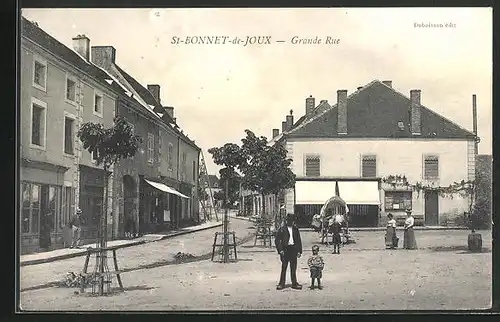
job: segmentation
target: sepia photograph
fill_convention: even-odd
[[[313,312],[401,310],[484,310],[492,307],[492,140],[493,8],[221,8],[21,9],[19,16],[18,196],[16,229],[18,265],[17,312],[135,312],[308,311]]]

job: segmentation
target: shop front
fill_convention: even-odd
[[[140,205],[139,210],[140,232],[143,234],[180,228],[182,205],[182,200],[190,198],[172,187],[157,180],[147,179],[142,178],[139,191],[140,195]]]
[[[339,196],[347,203],[349,210],[348,221],[350,227],[374,227],[378,226],[380,201],[380,189],[378,180],[342,180],[302,180],[296,182],[295,187],[295,212],[299,225],[305,227],[310,225],[313,215],[319,214],[321,208],[328,199],[335,195],[335,190],[336,182],[338,181],[339,191]]]
[[[105,188],[105,181],[104,170],[88,167],[80,164],[80,191],[79,206],[82,211],[82,229],[81,233],[82,243],[88,243],[96,240],[103,209],[104,192]]]
[[[69,169],[66,167],[42,162],[38,162],[23,160],[21,171],[21,194],[20,203],[21,212],[20,221],[21,251],[22,254],[53,249],[61,247],[62,229],[64,223],[67,210],[64,195],[64,173]]]

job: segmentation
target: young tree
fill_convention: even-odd
[[[83,144],[83,148],[94,154],[96,165],[102,165],[104,169],[104,187],[105,185],[103,208],[98,231],[98,236],[97,245],[100,249],[106,248],[107,240],[107,207],[109,174],[109,169],[121,159],[131,157],[135,155],[139,145],[143,139],[134,134],[133,127],[123,118],[118,116],[114,118],[114,126],[106,129],[102,124],[89,122],[82,125],[77,135]],[[100,260],[98,264],[101,275],[99,289],[100,296],[103,294],[104,284],[103,276],[106,258],[106,251],[101,249],[99,256]]]
[[[240,168],[243,174],[242,185],[247,189],[254,191],[259,192],[263,199],[267,195],[273,194],[276,195],[283,189],[293,188],[295,183],[295,176],[289,166],[293,160],[287,158],[287,150],[281,144],[267,145],[267,138],[263,136],[257,137],[251,130],[246,130],[246,137],[242,139],[242,154],[245,159]],[[265,202],[262,202],[262,213],[266,216]]]

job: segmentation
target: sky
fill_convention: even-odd
[[[72,38],[79,34],[85,34],[93,45],[116,47],[116,63],[144,85],[158,83],[161,87],[161,103],[173,107],[179,126],[202,148],[209,174],[219,173],[207,149],[230,142],[241,144],[245,129],[270,138],[273,128],[279,128],[292,108],[296,120],[305,113],[305,98],[309,96],[335,103],[337,89],[347,89],[349,94],[375,79],[392,81],[395,89],[408,96],[411,89],[421,89],[421,103],[472,132],[472,95],[477,94],[479,149],[480,154],[492,154],[492,8],[339,8],[193,9],[23,9],[22,14],[68,47],[72,47]],[[196,36],[227,36],[228,41],[238,37],[244,41],[240,44],[172,44],[173,37],[184,39]],[[247,36],[271,37],[271,44],[243,45]],[[321,38],[322,44],[291,44],[291,38]],[[327,36],[340,41],[336,44],[324,44]],[[440,24],[444,27],[418,27]]]

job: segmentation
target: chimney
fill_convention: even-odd
[[[287,130],[287,123],[288,122],[284,121],[282,123],[282,133],[286,132]]]
[[[293,125],[293,118],[294,120],[293,114],[293,110],[290,110],[290,114],[286,116],[286,127],[287,131],[291,129]]]
[[[116,49],[112,46],[92,46],[91,49],[91,55],[92,63],[106,70],[108,70],[112,64],[115,64],[116,53]]]
[[[87,62],[90,61],[90,39],[84,35],[83,34],[81,35],[77,35],[76,37],[72,38],[73,42],[73,49],[87,61]]]
[[[338,134],[347,134],[347,90],[338,90],[337,93],[337,107],[338,111],[337,130]]]
[[[392,81],[388,80],[384,81],[381,82],[387,86],[392,88]]]
[[[155,99],[158,103],[161,103],[160,98],[160,85],[147,85],[147,88],[150,93],[151,91],[151,93]]]
[[[315,107],[315,98],[311,95],[307,98],[306,99],[306,115],[310,114],[314,109]]]
[[[279,129],[273,129],[272,132],[272,137],[274,138],[278,136],[279,134]]]
[[[421,90],[411,90],[410,92],[411,106],[411,130],[412,134],[416,135],[420,135],[421,133],[421,112],[420,108],[421,98]]]
[[[174,107],[166,106],[164,106],[165,109],[168,115],[173,119],[174,119]]]
[[[475,144],[475,155],[479,154],[478,153],[478,149],[477,130],[477,113],[476,98],[476,94],[473,94],[472,98],[473,112],[473,133],[474,133],[476,137]]]

